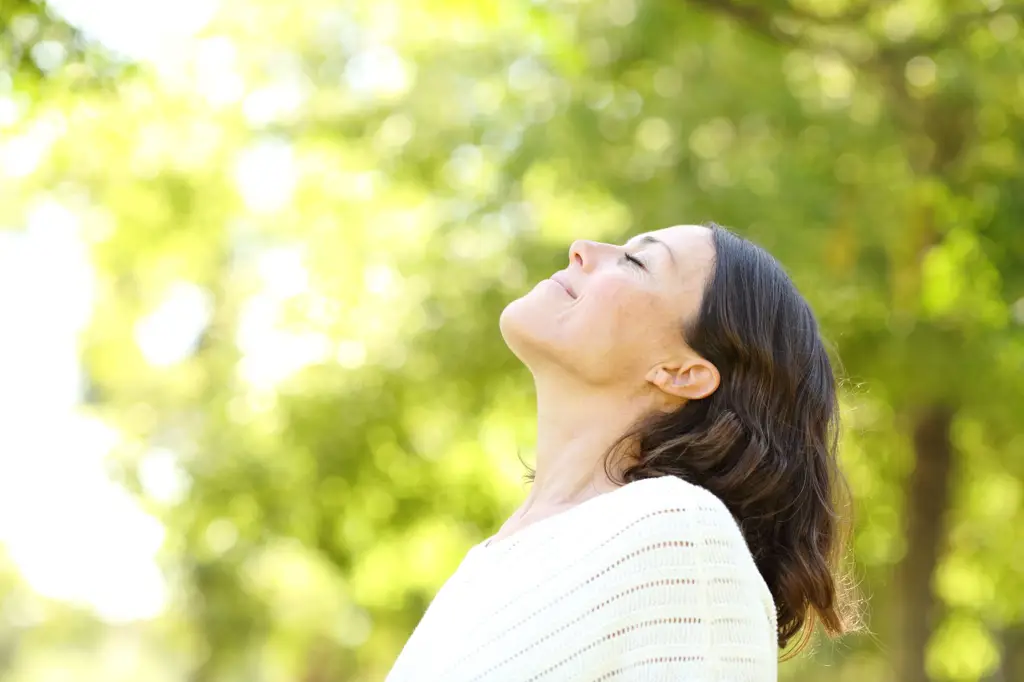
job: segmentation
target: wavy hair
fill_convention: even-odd
[[[638,421],[604,453],[603,466],[609,478],[619,484],[671,474],[709,490],[723,502],[735,518],[777,606],[778,646],[782,650],[798,632],[804,631],[797,647],[786,658],[793,656],[809,641],[816,619],[831,637],[856,628],[856,616],[847,581],[838,577],[850,530],[848,487],[837,462],[839,415],[836,378],[816,318],[780,264],[765,250],[713,222],[704,225],[712,230],[715,260],[697,316],[679,330],[687,345],[719,369],[720,386],[705,399],[691,400],[671,413],[657,412]],[[608,469],[612,454],[626,452],[619,476]]]

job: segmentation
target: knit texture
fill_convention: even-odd
[[[545,682],[567,680],[586,682],[777,682],[776,613],[772,597],[757,568],[736,522],[722,502],[707,490],[670,476],[632,482],[526,526],[503,539],[474,546],[434,598],[397,659],[385,682]]]

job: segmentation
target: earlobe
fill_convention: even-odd
[[[672,368],[658,367],[648,379],[666,393],[685,399],[699,399],[704,398],[711,394],[717,389],[720,379],[717,369],[705,360],[701,360],[688,365]]]

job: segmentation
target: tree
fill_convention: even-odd
[[[947,533],[972,527],[977,510],[957,503],[953,475],[981,478],[1022,474],[1009,456],[1019,444],[1020,354],[1020,303],[1014,325],[1010,307],[1021,293],[1022,236],[1011,199],[1021,184],[1014,141],[1020,130],[1005,125],[1022,104],[1005,96],[1003,88],[1020,66],[1021,50],[1013,41],[1024,6],[995,4],[980,12],[955,7],[930,21],[907,6],[865,2],[838,16],[824,17],[788,6],[780,11],[735,2],[710,0],[696,3],[736,20],[748,29],[819,58],[838,60],[876,88],[878,101],[901,138],[900,150],[910,191],[901,207],[902,229],[890,229],[884,240],[886,272],[869,272],[894,313],[875,320],[856,319],[856,330],[838,344],[852,371],[885,392],[903,432],[910,434],[914,462],[907,476],[904,506],[905,550],[894,575],[903,598],[896,631],[902,638],[896,670],[898,680],[927,681],[925,653],[942,617],[934,590],[941,559],[953,563],[984,550]],[[957,422],[985,431],[988,442],[954,443]],[[1012,628],[1022,619],[1019,610],[1003,611],[994,620]],[[975,464],[981,448],[1003,454],[998,463]],[[875,184],[862,175],[849,183],[855,195]],[[965,380],[951,381],[946,368],[957,364]],[[839,161],[858,159],[856,150],[848,149]],[[870,245],[850,244],[869,258]],[[870,232],[869,225],[860,225],[855,240]],[[1017,593],[1019,579],[1002,586]],[[886,339],[883,352],[891,357],[878,357],[880,339]],[[856,164],[870,175],[873,164]]]

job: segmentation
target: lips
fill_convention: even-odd
[[[577,298],[576,294],[568,280],[563,273],[559,272],[551,276],[550,279],[556,282],[563,287],[572,298]]]

